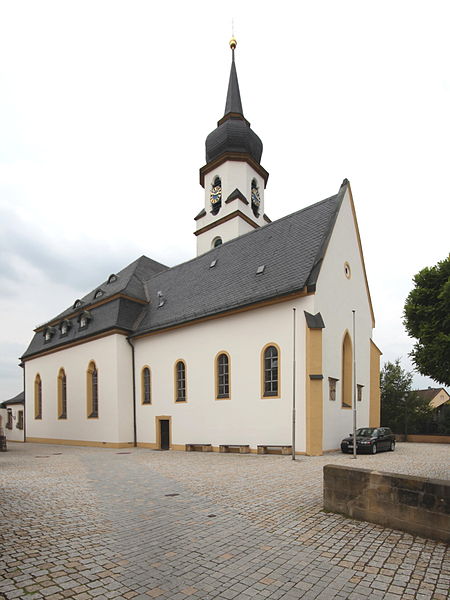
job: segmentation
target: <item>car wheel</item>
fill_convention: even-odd
[[[391,441],[389,450],[392,451],[396,450],[395,449],[395,441]]]
[[[377,452],[377,445],[375,442],[372,447],[372,454],[376,454]]]

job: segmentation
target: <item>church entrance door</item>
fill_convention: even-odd
[[[170,446],[169,425],[169,420],[165,419],[161,419],[159,422],[160,428],[160,449],[163,450],[169,450]]]

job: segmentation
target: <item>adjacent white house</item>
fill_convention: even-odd
[[[134,444],[148,448],[184,450],[187,444],[210,444],[214,451],[222,445],[244,445],[254,452],[258,446],[289,446],[292,442],[293,401],[296,407],[296,452],[316,455],[335,449],[351,427],[353,402],[357,403],[358,425],[378,426],[380,409],[379,376],[379,351],[371,338],[375,324],[351,188],[345,179],[336,194],[273,222],[265,214],[264,193],[269,174],[261,165],[262,143],[243,113],[234,58],[235,40],[231,40],[232,62],[224,115],[206,139],[206,163],[200,170],[200,181],[204,189],[204,204],[196,220],[197,258],[171,268],[143,256],[105,279],[98,287],[38,329],[22,358],[25,370],[26,432],[27,441],[121,447]],[[353,333],[353,310],[356,316],[356,340]]]
[[[24,442],[24,392],[21,392],[14,397],[0,403],[0,428],[4,431],[7,441]]]

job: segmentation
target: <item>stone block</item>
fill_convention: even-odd
[[[386,473],[342,466],[326,465],[323,470],[324,478],[324,508],[330,511],[344,514],[356,519],[370,521],[383,526],[402,530],[414,535],[419,535],[446,542],[450,541],[450,483],[439,480],[433,481],[426,478]]]

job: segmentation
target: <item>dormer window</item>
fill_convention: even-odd
[[[261,202],[260,198],[260,194],[258,186],[256,179],[252,179],[251,190],[251,204],[252,210],[255,216],[255,217],[259,217],[260,211],[260,206]]]
[[[45,342],[49,342],[52,338],[56,331],[54,327],[47,327],[44,332],[44,340]]]
[[[73,307],[75,309],[80,308],[82,305],[82,301],[79,299],[78,299],[74,302]]]
[[[62,336],[68,335],[67,334],[71,326],[71,322],[67,320],[65,320],[61,323],[60,328],[61,337]]]
[[[86,311],[85,311],[80,315],[79,320],[79,329],[83,329],[87,327],[89,322],[92,318],[90,312]]]
[[[163,294],[162,291],[158,291],[157,293],[158,301],[158,308],[162,308],[163,307],[165,303],[165,299]]]
[[[109,284],[116,282],[118,280],[118,276],[115,274],[111,274],[108,279],[107,282]]]
[[[211,212],[214,215],[218,214],[221,207],[222,201],[222,191],[221,180],[218,176],[213,179],[210,194],[210,201],[212,209]]]
[[[97,289],[94,295],[94,299],[96,299],[104,295],[104,293],[102,289]]]

